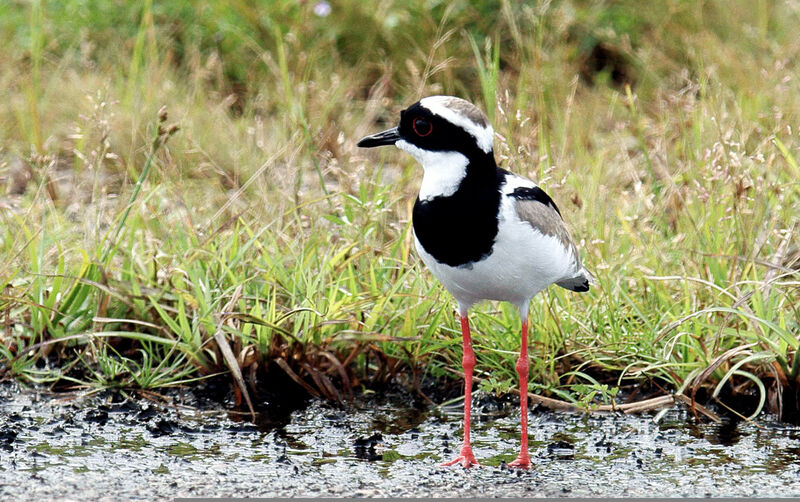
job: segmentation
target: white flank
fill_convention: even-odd
[[[558,271],[563,271],[564,276],[554,281],[555,282],[577,276],[581,268],[579,258],[573,254],[572,249],[564,247],[562,243],[554,237],[550,236],[546,236],[526,223],[523,223],[528,227],[540,238],[546,238],[554,240],[558,244],[557,249],[553,250],[555,260],[560,262],[565,259],[563,266],[557,268]],[[515,189],[522,187],[530,188],[534,188],[538,187],[537,183],[512,173],[506,177],[505,183],[501,188],[501,192],[507,196],[513,193]],[[509,204],[511,200],[509,197],[504,197],[502,211],[512,212],[513,215],[506,214],[506,218],[515,221],[521,221],[516,212],[513,202]]]
[[[456,152],[444,152],[423,150],[404,140],[399,140],[394,144],[400,149],[411,154],[423,167],[424,173],[419,194],[420,200],[428,200],[438,196],[449,196],[456,192],[460,183],[466,175],[468,160],[463,154]]]
[[[485,127],[477,124],[467,117],[462,115],[447,107],[444,103],[452,99],[450,96],[432,96],[421,99],[419,103],[433,113],[462,128],[474,137],[480,149],[487,153],[493,150],[494,129],[489,125]]]

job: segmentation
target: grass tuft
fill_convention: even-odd
[[[322,18],[305,2],[261,2],[231,6],[216,2],[119,4],[44,1],[0,4],[0,40],[7,51],[0,63],[0,221],[0,377],[62,388],[156,389],[231,372],[236,397],[257,407],[259,391],[281,373],[311,394],[336,400],[395,379],[411,386],[457,377],[461,345],[452,300],[416,259],[409,217],[421,174],[413,161],[396,152],[367,153],[354,147],[358,137],[395,122],[397,111],[425,94],[449,93],[482,103],[496,130],[495,154],[503,167],[534,179],[556,199],[599,285],[585,296],[549,289],[531,304],[532,387],[540,395],[586,408],[673,392],[679,402],[712,402],[750,419],[766,409],[798,421],[800,209],[798,50],[795,34],[800,15],[793,3],[771,2],[753,19],[750,7],[718,1],[664,4],[544,2],[535,6],[510,3],[339,2]],[[484,304],[473,315],[479,384],[488,391],[513,392],[520,320],[508,305]]]

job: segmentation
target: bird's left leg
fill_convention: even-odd
[[[520,354],[516,364],[516,368],[520,382],[520,400],[521,422],[521,443],[520,452],[517,458],[508,465],[510,466],[525,469],[529,469],[531,465],[528,449],[528,382],[529,368],[528,345],[528,329],[527,308],[521,308],[522,319],[521,342]]]

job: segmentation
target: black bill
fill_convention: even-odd
[[[400,138],[399,132],[397,127],[362,138],[357,144],[358,147],[367,148],[395,144]]]

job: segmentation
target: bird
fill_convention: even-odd
[[[462,366],[464,377],[464,422],[463,443],[457,458],[441,465],[461,464],[464,468],[479,465],[472,451],[470,436],[471,395],[473,372],[476,363],[467,312],[474,304],[485,300],[510,302],[518,308],[521,319],[521,338],[520,353],[515,366],[519,378],[521,423],[519,455],[508,466],[529,470],[527,393],[529,370],[528,341],[528,312],[531,299],[551,284],[577,292],[586,292],[594,282],[593,276],[581,263],[578,250],[553,199],[533,181],[498,167],[493,151],[494,131],[486,115],[471,102],[454,96],[428,96],[401,111],[398,126],[364,137],[357,143],[357,147],[368,148],[392,145],[411,155],[423,168],[423,176],[412,214],[412,225],[416,250],[423,263],[453,296],[457,302],[462,338]]]

